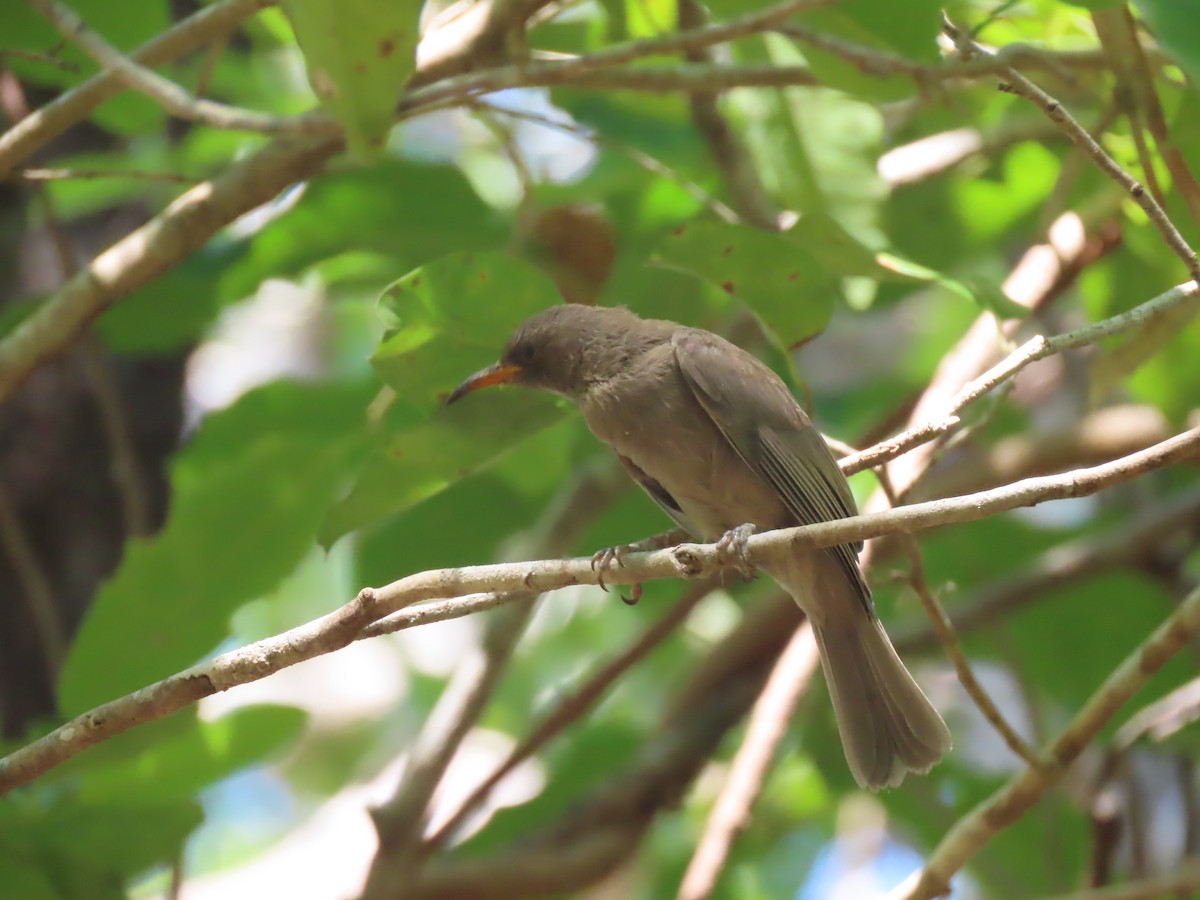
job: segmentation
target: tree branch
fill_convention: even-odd
[[[950,400],[942,413],[921,425],[912,428],[855,455],[839,461],[847,474],[874,467],[897,457],[912,448],[953,430],[962,425],[958,414],[970,403],[994,389],[1031,363],[1064,351],[1096,343],[1105,338],[1126,331],[1200,296],[1200,289],[1195,282],[1187,282],[1121,314],[1048,338],[1043,335],[1034,336],[1006,358],[978,377],[964,385]]]
[[[977,630],[1041,598],[1060,587],[1121,568],[1134,566],[1173,541],[1178,543],[1180,552],[1185,552],[1200,531],[1200,489],[1194,489],[1156,507],[1127,525],[1098,538],[1084,538],[1052,548],[1026,570],[1012,577],[983,586],[954,606],[951,619],[959,633]],[[894,644],[900,652],[927,651],[940,644],[930,624],[923,623],[909,629],[891,629]]]
[[[0,177],[6,177],[12,169],[71,126],[85,119],[100,105],[125,89],[125,83],[116,71],[106,70],[40,108],[0,135]],[[221,0],[202,9],[163,32],[134,51],[130,58],[143,66],[156,66],[171,61],[232,30],[244,19],[273,4],[273,0]]]
[[[707,820],[704,832],[690,861],[677,896],[679,900],[703,900],[713,893],[736,836],[747,825],[753,804],[762,791],[777,747],[786,732],[787,726],[819,663],[819,657],[811,626],[806,620],[797,630],[775,665],[753,708],[746,736],[733,761],[728,778]]]
[[[534,611],[537,595],[521,592],[524,596],[487,620],[479,648],[472,648],[458,665],[414,743],[404,773],[391,798],[371,812],[379,838],[379,847],[369,873],[363,896],[398,897],[424,865],[429,846],[420,841],[430,821],[430,803],[448,767],[470,728],[474,727],[508,667],[512,655]],[[558,495],[534,530],[536,538],[531,552],[548,557],[566,554],[586,525],[630,485],[617,463],[606,457],[603,464],[586,472]]]
[[[225,654],[83,714],[0,760],[0,794],[27,782],[88,748],[132,727],[178,711],[201,697],[261,678],[313,656],[341,649],[368,625],[397,610],[420,602],[483,592],[544,592],[578,584],[597,584],[599,576],[588,557],[434,570],[409,576],[378,589],[364,588],[357,598],[338,611],[277,636]],[[981,519],[1010,510],[1053,500],[1084,496],[1200,454],[1200,427],[1129,456],[1091,468],[1032,479],[967,496],[939,500],[866,515],[755,535],[747,543],[749,562],[758,565],[778,554],[850,543],[896,532],[908,532]],[[729,568],[715,545],[684,544],[670,549],[625,556],[624,575],[636,583],[665,578],[708,576]]]
[[[1128,193],[1147,215],[1167,245],[1182,261],[1190,277],[1195,281],[1200,281],[1200,263],[1194,250],[1188,244],[1163,209],[1138,181],[1125,171],[1071,115],[1061,104],[1014,68],[1007,66],[1002,74],[1008,80],[1000,86],[1002,90],[1022,96],[1037,105],[1067,136],[1073,143],[1090,156],[1099,168]],[[958,44],[965,55],[975,53],[994,59],[997,55],[972,41],[962,31],[947,22],[946,31]]]
[[[128,58],[96,33],[73,11],[56,0],[24,0],[32,7],[50,21],[66,37],[78,44],[104,69],[115,72],[126,85],[148,96],[176,117],[222,129],[251,131],[277,135],[308,136],[325,135],[337,130],[337,123],[325,112],[317,112],[298,116],[280,117],[196,97],[178,85]]]
[[[622,676],[642,660],[680,626],[695,608],[718,584],[714,579],[698,583],[689,589],[669,610],[642,633],[641,637],[622,652],[598,667],[572,690],[558,697],[551,708],[542,715],[521,741],[489,775],[478,785],[451,816],[425,842],[424,852],[432,852],[443,847],[500,782],[523,762],[530,758],[566,727],[586,715],[600,701]]]
[[[993,700],[976,677],[963,650],[955,628],[927,579],[920,544],[914,535],[905,533],[898,536],[909,560],[909,583],[925,611],[933,632],[954,667],[959,682],[981,713],[1015,754],[1032,766],[1040,765],[1040,761],[1027,743],[1003,716]],[[893,508],[900,506],[900,501],[885,469],[879,473],[880,488]],[[870,546],[877,547],[877,542]]]
[[[1173,873],[1130,882],[1123,884],[1085,890],[1058,895],[1050,900],[1158,900],[1171,896],[1182,898],[1195,895],[1200,889],[1200,862],[1193,861],[1183,864],[1180,869]]]
[[[1185,646],[1200,629],[1200,589],[1195,589],[1183,600],[1174,614],[1118,666],[1046,751],[1044,766],[1026,768],[956,824],[927,859],[925,866],[889,896],[894,900],[927,900],[949,893],[951,878],[1000,831],[1017,821],[1044,793],[1061,779],[1067,768],[1125,703],[1134,696],[1171,657]]]
[[[0,342],[0,402],[6,401],[36,366],[70,346],[82,330],[114,302],[164,272],[203,245],[226,224],[271,199],[288,186],[309,176],[341,147],[340,139],[308,140],[279,139],[224,172],[186,192],[162,212],[99,255]]]

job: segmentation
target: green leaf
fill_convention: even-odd
[[[628,38],[652,37],[677,30],[677,4],[672,0],[625,0],[625,18]]]
[[[262,705],[238,709],[213,722],[197,721],[196,726],[142,747],[139,752],[126,754],[103,765],[87,767],[79,779],[78,796],[82,802],[99,805],[119,802],[130,794],[152,796],[160,800],[187,799],[209,785],[286,747],[298,737],[307,719],[306,712],[292,707]]]
[[[415,571],[496,560],[498,547],[513,535],[536,525],[546,501],[570,479],[572,469],[571,448],[585,441],[594,442],[592,436],[580,437],[584,424],[574,415],[520,443],[518,452],[499,460],[485,473],[453,483],[372,532],[359,537],[356,547],[356,584],[384,584]]]
[[[495,361],[508,338],[523,320],[559,301],[559,293],[550,278],[527,262],[499,253],[468,254],[460,253],[439,259],[409,273],[384,289],[380,307],[397,328],[385,338],[372,357],[372,364],[386,383],[396,391],[403,405],[432,413],[441,402],[441,396],[478,368]]]
[[[37,858],[41,869],[58,889],[57,897],[81,898],[125,896],[120,892],[101,889],[106,881],[122,881],[142,872],[151,866],[176,858],[188,835],[203,819],[199,805],[192,799],[169,802],[131,792],[116,802],[94,805],[62,792],[38,798],[39,804],[0,804],[0,860],[7,856],[26,859]],[[87,872],[91,885],[89,889],[78,883],[80,874]],[[6,882],[5,896],[24,896],[10,893]]]
[[[830,320],[837,289],[835,282],[817,258],[799,243],[784,235],[745,226],[714,222],[696,222],[676,229],[660,244],[652,263],[683,271],[710,282],[743,302],[759,315],[786,347],[795,346],[819,333]]]
[[[0,846],[0,883],[5,884],[5,890],[15,897],[19,897],[25,900],[63,900],[63,895],[44,866],[40,866],[33,860],[22,856],[6,854],[4,846]]]
[[[934,65],[940,58],[937,41],[941,26],[941,1],[937,0],[911,0],[899,7],[890,0],[844,0],[831,8],[811,10],[803,18],[803,24],[816,31],[915,62]],[[902,77],[881,77],[865,73],[842,57],[801,42],[799,46],[806,61],[823,83],[854,95],[877,100],[894,100],[916,93],[917,85],[913,79]]]
[[[493,391],[450,408],[442,408],[442,397],[471,373],[496,360],[509,335],[523,320],[558,301],[558,291],[548,276],[526,262],[501,254],[454,254],[417,269],[387,287],[381,298],[382,309],[395,326],[371,357],[375,369],[396,394],[384,423],[388,431],[348,496],[332,508],[321,529],[321,541],[327,544],[349,531],[385,518],[435,494],[460,478],[486,467],[521,441],[560,419],[563,411],[547,397],[524,392]]]
[[[1000,290],[990,283],[980,284],[958,280],[944,273],[931,269],[892,253],[879,253],[877,259],[881,269],[907,280],[937,284],[957,296],[974,303],[986,311],[992,312],[999,318],[1023,318],[1029,314],[1029,308],[1017,303],[1009,298]]]
[[[271,589],[296,566],[310,548],[322,515],[355,467],[365,439],[351,423],[361,420],[367,394],[363,388],[315,388],[277,383],[260,393],[292,395],[291,402],[279,405],[280,417],[249,420],[239,410],[243,403],[264,409],[255,395],[209,420],[218,440],[228,431],[219,424],[227,415],[245,426],[225,449],[210,448],[203,428],[195,444],[179,456],[173,472],[174,493],[170,519],[154,538],[130,541],[121,567],[101,589],[75,639],[60,681],[60,712],[71,716],[180,670],[214,649],[226,634],[229,615],[238,606]]]
[[[1040,208],[1058,178],[1061,164],[1052,151],[1034,141],[1025,141],[1009,150],[1004,157],[1001,180],[995,181],[980,178],[966,181],[957,187],[955,198],[961,219],[967,224],[972,234],[980,241],[992,241],[1012,227],[1025,216]]]
[[[343,122],[351,152],[362,162],[373,162],[382,157],[405,79],[414,70],[420,7],[418,0],[284,0],[282,6],[291,21],[299,44],[304,52],[310,83],[318,97]]]
[[[220,290],[223,299],[240,299],[254,292],[265,278],[291,276],[314,264],[347,251],[373,251],[394,257],[398,271],[405,271],[449,252],[500,247],[508,233],[493,212],[485,206],[456,168],[386,160],[367,171],[357,170],[324,176],[306,185],[293,208],[254,237],[248,254],[221,279]]]
[[[1072,6],[1082,7],[1090,10],[1099,10],[1111,8],[1124,5],[1125,0],[1060,0],[1060,1]],[[1175,2],[1175,0],[1170,0],[1170,2]]]
[[[1194,87],[1200,86],[1200,0],[1133,0],[1136,6],[1151,27],[1158,42],[1170,52],[1189,76]]]
[[[457,481],[491,465],[528,438],[560,420],[566,411],[548,396],[518,389],[499,389],[441,411],[428,420],[393,431],[369,459],[348,495],[331,508],[320,528],[319,539],[326,547],[348,532],[386,519],[437,493]]]
[[[166,352],[182,348],[195,341],[202,335],[223,306],[221,295],[214,289],[214,280],[245,254],[246,244],[225,243],[203,248],[145,286],[126,296],[99,319],[97,330],[108,348],[125,353],[145,353]]]

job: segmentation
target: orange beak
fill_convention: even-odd
[[[445,405],[453,404],[468,394],[485,387],[510,382],[521,372],[521,367],[496,363],[473,374],[456,387],[445,400]]]

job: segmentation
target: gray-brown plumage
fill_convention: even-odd
[[[767,530],[853,516],[854,498],[828,447],[780,379],[758,359],[715,334],[664,320],[643,320],[626,309],[562,305],[530,318],[513,335],[497,364],[467,379],[449,398],[449,403],[482,386],[507,382],[559,392],[577,403],[594,435],[610,445],[643,488],[680,525],[699,538],[711,541],[746,523]],[[857,561],[861,543],[812,552],[795,552],[764,567],[795,599],[812,623],[850,769],[859,784],[873,789],[900,784],[907,771],[927,772],[951,746],[949,730],[897,656],[876,615]]]

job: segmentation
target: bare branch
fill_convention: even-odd
[[[787,726],[818,665],[819,657],[811,625],[806,621],[797,630],[773,669],[766,685],[754,705],[745,738],[733,761],[729,776],[707,820],[704,832],[685,873],[678,895],[678,900],[703,900],[713,894],[735,837],[748,823],[753,804],[762,791],[775,751],[786,732]]]
[[[46,684],[56,684],[67,649],[67,634],[61,619],[53,587],[6,488],[0,484],[0,551],[8,556],[21,587],[16,592],[26,605],[33,630],[33,637],[39,648],[45,668]]]
[[[1103,253],[1114,242],[1102,236],[1088,239],[1089,227],[1083,217],[1072,212],[1060,216],[1049,228],[1045,241],[1031,246],[1005,280],[1002,289],[1006,296],[1031,310],[1038,310],[1062,291],[1086,265]],[[913,429],[943,418],[943,411],[968,384],[982,375],[1012,330],[1010,326],[999,325],[991,313],[982,313],[940,361],[932,379],[914,403],[907,420]],[[930,446],[906,456],[888,467],[888,473],[899,495],[907,497],[916,480],[932,460],[937,448]],[[879,507],[868,503],[868,511]],[[927,440],[931,441],[941,435],[932,435]]]
[[[5,181],[19,181],[36,182],[70,180],[123,179],[192,185],[204,179],[175,173],[134,170],[106,170],[90,169],[38,168],[19,168],[2,177]]]
[[[921,603],[931,624],[932,630],[955,669],[959,682],[982,714],[1016,755],[1032,766],[1040,766],[1041,762],[1027,743],[1004,717],[975,675],[964,653],[956,631],[940,601],[929,584],[919,543],[915,536],[905,533],[898,537],[909,559],[910,569],[908,578],[910,585]],[[901,504],[885,468],[879,472],[880,487],[893,509]],[[877,547],[878,541],[870,546]]]
[[[312,174],[341,146],[340,140],[280,140],[230,167],[220,175],[184,193],[164,211],[105,250],[0,342],[0,402],[6,400],[35,367],[68,347],[88,324],[124,295],[163,273],[208,241],[222,226],[269,200],[291,184]]]
[[[72,125],[85,119],[100,105],[125,89],[125,83],[115,71],[105,71],[32,113],[0,136],[0,177],[6,176],[11,170]],[[173,60],[230,31],[244,19],[273,4],[272,0],[221,0],[202,9],[163,32],[133,52],[131,59],[144,66],[156,66]]]
[[[1191,278],[1200,282],[1200,263],[1194,250],[1188,244],[1163,209],[1137,180],[1130,176],[1071,115],[1060,103],[1015,69],[1009,66],[1002,72],[1007,81],[1001,85],[1001,89],[1024,97],[1036,105],[1081,149],[1089,155],[1099,168],[1127,192],[1148,216],[1168,246],[1182,261]],[[996,55],[972,41],[948,22],[945,29],[965,53],[974,52],[993,59]]]
[[[1093,344],[1107,337],[1126,331],[1187,302],[1194,302],[1200,293],[1196,282],[1188,282],[1121,314],[1048,338],[1040,334],[1030,339],[1005,359],[961,388],[950,400],[940,415],[840,462],[843,471],[849,474],[874,467],[897,457],[912,448],[958,428],[962,424],[959,414],[967,405],[991,391],[1031,363],[1063,351]]]
[[[484,779],[425,843],[424,852],[431,852],[443,846],[500,781],[536,753],[567,726],[586,715],[607,693],[617,680],[643,659],[682,624],[698,603],[711,593],[718,582],[712,580],[694,585],[661,617],[645,631],[640,638],[616,656],[597,668],[573,690],[559,697],[550,709],[544,714],[498,766]]]
[[[1200,718],[1200,678],[1196,678],[1177,688],[1164,697],[1140,710],[1119,729],[1113,743],[1120,749],[1126,749],[1145,734],[1157,741],[1163,741],[1184,727]]]
[[[889,896],[894,900],[927,900],[949,893],[951,878],[1000,831],[1017,821],[1044,793],[1061,779],[1067,768],[1127,701],[1132,698],[1171,657],[1185,646],[1200,629],[1200,589],[1196,589],[1181,602],[1175,613],[1118,666],[1046,751],[1044,767],[1025,769],[956,824],[927,859],[924,867]]]
[[[56,0],[25,0],[28,4],[44,16],[68,38],[78,44],[104,68],[115,73],[128,86],[148,96],[176,117],[222,129],[252,131],[278,135],[313,136],[330,134],[337,130],[336,122],[326,113],[316,112],[298,116],[282,117],[234,107],[221,103],[196,97],[178,85],[125,56],[86,25],[76,13]]]
[[[478,720],[506,671],[513,652],[533,613],[537,594],[527,595],[487,620],[480,646],[465,655],[426,720],[409,755],[405,771],[391,798],[372,811],[380,846],[368,875],[365,896],[396,896],[423,866],[429,846],[420,841],[430,821],[430,802],[462,740]],[[536,527],[533,553],[552,557],[566,553],[586,525],[629,486],[620,466],[606,457],[603,464],[585,472],[556,497]]]
[[[410,576],[377,589],[365,588],[355,600],[337,612],[277,636],[225,654],[83,714],[0,761],[0,794],[27,782],[91,746],[135,726],[162,717],[212,693],[262,678],[305,659],[346,646],[367,625],[397,610],[419,602],[483,592],[544,592],[578,584],[598,584],[598,575],[587,558],[431,570]],[[1096,467],[1032,479],[964,497],[949,498],[866,515],[755,535],[748,540],[747,558],[756,565],[778,554],[855,542],[896,532],[908,532],[985,518],[1009,510],[1053,500],[1084,496],[1200,454],[1200,427],[1128,456]],[[684,544],[671,549],[627,555],[623,560],[625,576],[638,583],[663,578],[709,576],[727,568],[715,545]],[[353,634],[344,634],[346,619],[353,621]]]
[[[1134,566],[1173,541],[1178,542],[1180,552],[1185,552],[1200,530],[1200,490],[1192,490],[1157,507],[1124,526],[1098,538],[1084,538],[1052,548],[1024,572],[982,587],[955,605],[951,619],[959,633],[976,630],[1034,602],[1038,602],[1057,588],[1118,569]],[[930,650],[939,644],[930,624],[915,628],[891,630],[894,644],[902,652]]]
[[[1173,873],[1106,887],[1079,891],[1067,894],[1058,895],[1050,900],[1158,900],[1169,896],[1184,897],[1191,895],[1200,890],[1200,863],[1193,861],[1183,865],[1179,870]]]

